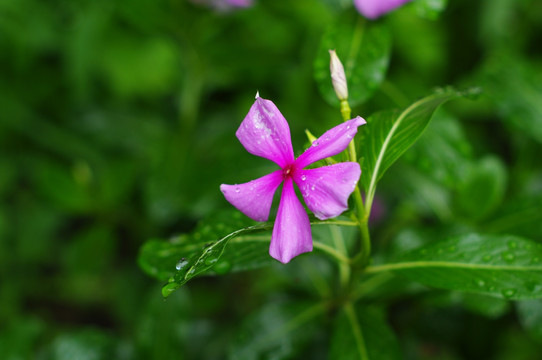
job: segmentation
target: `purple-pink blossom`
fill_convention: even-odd
[[[361,174],[360,165],[355,162],[344,162],[318,168],[306,169],[310,164],[342,152],[348,145],[357,132],[358,127],[366,123],[364,119],[358,116],[327,131],[296,159],[294,155],[288,123],[273,102],[257,96],[255,101],[236,133],[237,138],[249,153],[268,159],[279,165],[280,169],[257,179],[243,184],[230,185],[222,184],[220,188],[226,199],[239,210],[252,219],[258,221],[267,221],[270,211],[274,194],[280,184],[284,183],[277,215],[274,225],[269,252],[272,257],[287,264],[291,259],[299,254],[312,251],[313,246],[309,218],[294,189],[294,183],[297,185],[308,208],[318,219],[323,220],[338,216],[348,208],[348,198],[354,190]]]
[[[375,19],[386,13],[391,11],[411,0],[354,0],[354,4],[360,13],[364,16],[370,19]]]

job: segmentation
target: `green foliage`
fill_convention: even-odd
[[[333,105],[339,104],[329,76],[330,60],[329,49],[335,49],[343,64],[348,84],[349,100],[352,105],[356,105],[367,100],[383,81],[388,67],[391,48],[391,38],[387,27],[381,24],[368,21],[355,12],[350,11],[338,17],[336,22],[327,29],[322,38],[314,64],[314,76],[320,91],[326,101]]]
[[[381,359],[385,360],[401,358],[398,344],[392,331],[387,324],[382,310],[377,308],[361,306],[354,308],[351,304],[344,307],[343,311],[337,318],[334,326],[330,349],[329,358],[338,359]]]
[[[401,112],[395,111],[388,111],[375,114],[368,118],[368,126],[363,127],[361,131],[361,143],[359,151],[363,156],[361,161],[363,177],[361,181],[369,199],[372,201],[377,183],[386,171],[404,152],[410,148],[425,129],[438,106],[456,97],[469,95],[477,92],[477,90],[471,90],[463,93],[452,89],[443,89],[414,103]]]
[[[215,7],[219,0],[48,1],[3,0],[0,9],[0,359],[399,359],[537,359],[542,351],[542,261],[541,53],[540,40],[541,6],[534,0],[465,1],[415,0],[373,21],[362,18],[350,0],[255,0],[250,8]],[[272,222],[255,223],[231,207],[220,194],[219,184],[249,181],[276,169],[275,165],[247,153],[234,136],[256,93],[275,102],[288,120],[294,144],[303,144],[304,129],[318,135],[341,121],[329,75],[329,49],[335,49],[346,68],[352,117],[359,115],[368,120],[354,140],[362,171],[360,190],[349,199],[349,209],[341,217],[322,222],[310,217],[315,250],[283,265],[268,256]],[[476,92],[453,89],[482,89],[475,102],[457,99]],[[270,214],[273,219],[279,201],[276,197]],[[344,152],[334,160],[343,161],[352,153]]]
[[[383,268],[391,270],[401,275],[430,286],[447,289],[471,292],[517,300],[542,297],[542,289],[540,285],[542,278],[542,245],[528,240],[513,236],[505,236],[468,234],[452,239],[435,242],[406,254],[398,261],[368,269],[369,273]]]
[[[307,356],[312,353],[317,354],[308,347],[309,344],[314,346],[319,336],[318,332],[321,327],[322,314],[326,309],[325,304],[314,304],[297,301],[275,301],[258,310],[249,316],[239,328],[231,345],[229,353],[231,359],[286,358],[294,358],[302,355]]]
[[[152,240],[148,242],[142,247],[139,258],[139,264],[147,273],[154,276],[163,281],[167,279],[168,283],[162,290],[165,297],[192,278],[207,272],[212,269],[214,273],[222,274],[232,271],[247,270],[265,265],[270,262],[267,252],[269,236],[248,236],[249,234],[272,228],[267,224],[247,226],[254,222],[238,212],[226,212],[216,215],[201,223],[190,236],[183,235],[173,238],[168,241]],[[235,244],[227,245],[235,238]],[[223,256],[228,245],[227,255]]]

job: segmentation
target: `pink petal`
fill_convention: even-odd
[[[299,254],[312,251],[312,238],[310,224],[308,216],[304,208],[296,196],[291,178],[287,178],[284,183],[281,199],[276,220],[274,225],[269,253],[274,258],[284,263],[288,263],[291,259]]]
[[[286,120],[272,101],[257,97],[255,102],[244,119],[236,133],[236,135],[247,151],[252,154],[271,160],[283,167],[292,163],[294,159],[293,149],[292,147],[289,126]]]
[[[298,169],[304,168],[312,163],[337,154],[341,152],[346,148],[357,132],[358,127],[367,123],[364,119],[358,116],[354,119],[345,122],[327,131],[319,138],[313,142],[311,147],[307,149],[304,153],[297,158],[295,162]]]
[[[226,199],[239,210],[252,219],[258,221],[267,221],[272,203],[273,197],[276,190],[282,181],[282,170],[278,170],[274,172],[252,181],[243,184],[231,185],[223,184],[219,187]]]
[[[409,1],[410,0],[354,0],[354,4],[360,13],[364,16],[370,19],[374,19],[386,13],[391,11]]]
[[[352,162],[344,162],[313,169],[301,170],[296,172],[294,180],[300,189],[305,202],[307,206],[314,214],[318,219],[323,220],[335,217],[339,215],[348,208],[348,198],[354,190],[361,174],[360,164]]]

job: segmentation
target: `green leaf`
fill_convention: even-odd
[[[514,300],[537,298],[542,298],[542,244],[537,243],[520,237],[505,235],[490,235],[468,234],[431,244],[407,253],[399,261],[388,264],[371,266],[366,269],[367,273],[372,273],[389,270],[418,282],[432,287],[484,294]]]
[[[344,66],[349,90],[349,102],[352,107],[368,99],[384,79],[388,66],[391,47],[391,39],[388,29],[384,23],[367,21],[354,11],[350,11],[337,17],[337,21],[329,27],[323,35],[314,65],[314,77],[325,100],[334,105],[338,106],[339,102],[333,89],[330,74],[330,61],[329,50],[335,49]]]
[[[347,360],[370,359],[388,360],[401,358],[398,344],[394,334],[388,326],[385,320],[383,311],[374,307],[360,306],[356,308],[350,304],[346,304],[337,318],[333,331],[333,335],[331,341],[329,359]]]
[[[200,222],[193,232],[173,237],[167,241],[159,239],[152,239],[148,241],[141,247],[138,259],[140,267],[148,274],[162,281],[169,281],[162,291],[165,297],[191,279],[201,274],[216,275],[258,268],[276,262],[268,253],[271,236],[266,230],[270,230],[273,226],[272,222],[256,224],[255,222],[236,210],[229,210],[217,213]],[[351,229],[345,229],[348,241],[356,233],[352,230],[355,223],[341,219],[322,222],[311,216],[311,224],[319,226],[314,232],[315,236],[313,243],[315,249],[340,260],[346,259],[346,255],[336,250],[329,244],[330,230],[327,226],[348,225]],[[322,237],[324,233],[328,235]]]
[[[447,0],[418,0],[413,3],[418,14],[423,17],[433,20],[437,19],[441,12],[445,10],[447,5]]]
[[[268,256],[269,237],[255,236],[246,236],[251,233],[272,228],[270,224],[266,223],[255,225],[253,221],[237,211],[232,212],[228,211],[216,214],[201,222],[191,234],[184,234],[173,238],[168,241],[156,240],[151,240],[144,244],[140,252],[138,261],[143,270],[149,274],[163,281],[168,280],[169,282],[163,289],[164,297],[197,275],[209,272],[213,268],[215,273],[222,273],[253,268],[269,263],[273,260]],[[238,240],[236,245],[229,246],[227,255],[223,256],[225,248],[234,237]]]
[[[389,111],[379,112],[367,118],[367,125],[362,127],[360,131],[361,137],[359,154],[363,155],[361,181],[367,193],[368,202],[372,202],[377,182],[389,167],[407,150],[413,145],[423,132],[429,123],[434,112],[441,104],[458,97],[475,94],[477,90],[458,91],[451,88],[439,90],[434,94],[421,99],[417,101],[401,112],[397,111]]]
[[[468,218],[480,219],[487,215],[499,205],[503,199],[506,188],[507,178],[506,170],[502,162],[497,157],[487,157],[476,163],[472,163],[466,168],[466,172],[459,180],[458,193],[455,199],[458,207]]]
[[[310,354],[312,347],[306,346],[309,342],[319,338],[317,333],[320,328],[321,319],[327,308],[326,303],[311,303],[304,301],[273,301],[253,313],[242,325],[238,331],[230,349],[229,358],[238,360],[251,359],[282,359],[301,358],[295,355],[303,355],[303,358],[313,358]],[[314,356],[316,351],[312,350]]]

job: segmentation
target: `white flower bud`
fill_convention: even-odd
[[[332,84],[336,94],[340,101],[348,99],[348,91],[345,73],[344,68],[342,64],[335,51],[336,50],[329,50],[330,56],[330,68]]]

